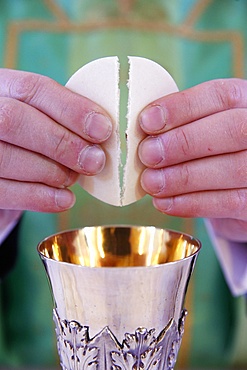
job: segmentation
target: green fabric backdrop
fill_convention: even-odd
[[[96,58],[112,55],[119,56],[121,64],[121,81],[122,97],[121,120],[124,125],[127,90],[125,85],[128,71],[127,55],[137,55],[153,59],[168,69],[182,89],[212,78],[225,77],[246,77],[247,2],[243,0],[194,1],[190,0],[127,0],[71,0],[0,0],[0,67],[14,68],[44,74],[64,84],[72,73],[84,64]],[[121,209],[104,204],[92,198],[77,185],[73,188],[77,196],[77,203],[71,211],[58,215],[26,212],[23,218],[20,240],[21,244],[18,261],[14,269],[0,286],[1,301],[0,308],[0,364],[12,366],[50,366],[57,363],[55,336],[51,313],[52,303],[47,280],[36,250],[37,243],[43,238],[59,230],[90,225],[117,223],[152,225],[175,229],[194,234],[202,240],[203,249],[198,260],[186,303],[189,310],[185,335],[179,357],[179,365],[187,366],[223,367],[227,364],[247,366],[247,323],[244,297],[233,298],[226,285],[202,220],[187,220],[164,216],[154,210],[148,197],[133,205]]]

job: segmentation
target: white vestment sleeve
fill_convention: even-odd
[[[204,220],[217,256],[223,271],[226,280],[231,291],[234,296],[238,296],[243,295],[247,293],[247,243],[235,242],[228,241],[221,237],[216,234],[209,220]]]
[[[16,210],[1,210],[0,208],[0,245],[1,245],[10,233],[17,223],[21,217],[22,211]]]

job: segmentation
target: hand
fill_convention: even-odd
[[[58,212],[72,207],[75,201],[74,195],[67,187],[75,183],[79,174],[92,175],[96,174],[103,169],[105,162],[105,155],[100,145],[110,136],[112,128],[110,118],[104,110],[91,101],[70,91],[49,78],[32,73],[4,69],[0,69],[0,205],[0,209],[12,209],[51,212]]]
[[[236,241],[247,241],[247,81],[239,79],[225,79],[206,82],[191,88],[162,98],[153,103],[142,111],[139,118],[141,127],[148,135],[139,146],[139,155],[141,160],[147,168],[142,175],[141,182],[145,191],[154,197],[153,204],[160,211],[170,215],[182,217],[201,217],[210,218],[216,232],[225,238]]]

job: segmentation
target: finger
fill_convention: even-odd
[[[68,89],[62,86],[53,80],[47,77],[32,73],[5,69],[0,69],[0,96],[13,98],[21,101],[36,108],[52,118],[52,119],[90,142],[100,143],[106,140],[111,134],[112,128],[111,119],[106,111],[95,103],[88,99],[72,92]]]
[[[148,106],[140,113],[139,122],[143,130],[148,134],[155,134],[167,131],[176,127],[181,126],[207,116],[226,110],[234,108],[243,108],[247,106],[247,81],[239,79],[220,79],[206,82],[183,91],[166,96],[154,102]]]
[[[242,220],[247,220],[247,188],[242,189],[237,189],[214,191],[209,191],[186,194],[165,198],[154,198],[153,201],[154,206],[160,211],[169,215],[180,217],[189,217],[196,218],[194,217],[211,218],[232,218]]]
[[[235,153],[200,159],[161,169],[145,169],[141,177],[141,183],[144,190],[151,195],[157,197],[167,197],[195,192],[210,190],[217,190],[243,188],[247,187],[247,151],[243,151]]]
[[[24,149],[0,141],[0,177],[3,179],[7,179],[37,183],[38,182],[54,187],[68,187],[75,183],[79,175],[67,168],[43,156],[33,152],[30,152]]]
[[[105,164],[105,156],[104,152],[99,145],[93,144],[89,145],[87,141],[60,125],[59,125],[49,117],[36,109],[22,102],[8,98],[0,98],[0,140],[10,143],[35,152],[42,154],[71,169],[76,172],[84,174],[91,175],[98,173],[102,170]]]
[[[70,190],[66,189],[60,189],[47,186],[42,184],[38,184],[32,183],[15,181],[3,179],[0,179],[0,209],[27,210],[41,212],[60,212],[70,208],[74,205],[75,201],[75,196]]]
[[[139,150],[139,156],[141,161],[148,167],[159,168],[194,159],[239,151],[247,149],[247,109],[242,109],[244,108],[221,112],[167,132],[156,136],[149,136],[140,143]]]

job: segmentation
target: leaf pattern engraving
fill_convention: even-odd
[[[168,364],[167,369],[170,370],[174,370],[175,365],[179,350],[184,332],[184,327],[185,321],[187,314],[187,310],[183,310],[178,325],[178,329],[176,332],[176,337],[173,341],[170,347],[170,352],[168,355]]]
[[[60,319],[56,310],[54,308],[54,319],[56,327],[57,343],[58,351],[60,358],[60,362],[63,370],[82,370],[86,369],[97,370],[173,370],[175,365],[184,330],[184,323],[187,311],[183,310],[178,325],[173,318],[172,318],[158,336],[155,335],[155,329],[149,329],[142,327],[137,328],[134,334],[126,333],[124,340],[120,343],[108,326],[104,328],[92,338],[89,337],[89,326],[83,326],[75,320],[69,321]]]
[[[154,335],[155,331],[154,329],[149,330],[149,331],[145,328],[138,328],[135,332],[135,334],[125,334],[125,338],[121,352],[112,351],[113,369],[116,370],[124,369],[126,370],[130,369],[137,370],[141,369],[152,370],[158,369],[158,365],[160,360],[161,352],[162,347],[156,347],[156,339]]]
[[[53,315],[56,326],[57,343],[58,351],[60,359],[60,363],[63,370],[73,370],[86,369],[97,370],[98,347],[90,346],[88,335],[88,326],[82,326],[76,321],[60,320],[55,310]]]

